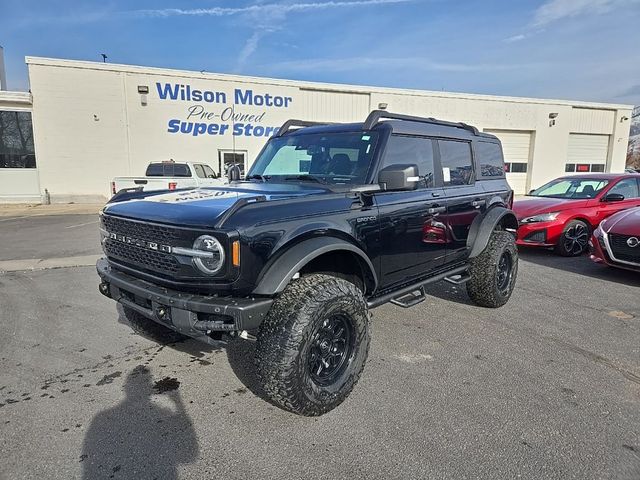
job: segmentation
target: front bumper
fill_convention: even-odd
[[[97,261],[96,269],[102,281],[99,289],[101,293],[134,310],[148,318],[181,333],[195,338],[206,339],[211,332],[224,332],[252,330],[259,326],[270,309],[273,299],[261,297],[249,297],[243,298],[193,294],[165,288],[122,272],[111,267],[107,259],[103,258]]]
[[[640,264],[621,263],[612,259],[607,248],[606,243],[602,234],[598,232],[594,232],[589,242],[589,258],[596,263],[632,271],[640,272]]]
[[[548,222],[520,223],[517,234],[516,244],[520,246],[541,247],[554,247],[558,241],[563,228],[563,224],[553,221]]]

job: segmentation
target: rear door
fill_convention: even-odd
[[[380,266],[382,288],[415,277],[423,276],[443,264],[446,251],[445,224],[439,218],[446,210],[443,197],[445,192],[436,184],[434,170],[435,145],[432,139],[424,137],[392,134],[389,138],[380,169],[395,164],[416,164],[421,178],[416,190],[410,191],[375,193],[375,199],[379,209],[381,247]]]
[[[487,205],[487,194],[476,183],[476,174],[473,159],[471,142],[466,140],[448,139],[439,139],[437,142],[438,162],[442,171],[443,182],[447,207],[446,214],[442,216],[447,228],[447,248],[446,263],[454,263],[466,259],[467,253],[467,240],[470,226],[476,216],[486,211]]]

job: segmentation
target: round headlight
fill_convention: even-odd
[[[194,250],[211,253],[212,255],[194,257],[194,263],[199,270],[206,274],[212,275],[218,272],[222,267],[224,263],[225,257],[223,248],[220,242],[214,237],[207,235],[203,235],[196,239],[193,245]]]

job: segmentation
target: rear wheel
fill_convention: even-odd
[[[370,339],[368,310],[362,291],[349,281],[324,274],[310,274],[290,283],[273,305],[258,334],[256,349],[257,371],[264,390],[274,403],[297,414],[311,416],[321,415],[333,409],[346,399],[359,379],[367,358]]]
[[[467,284],[467,291],[471,299],[480,306],[495,308],[502,306],[509,300],[516,282],[518,266],[518,253],[513,235],[504,231],[494,231],[487,246],[483,252],[471,261],[469,272],[471,277]]]
[[[578,256],[583,254],[587,249],[590,233],[589,226],[584,222],[580,220],[571,220],[565,227],[555,248],[556,253],[562,256]]]

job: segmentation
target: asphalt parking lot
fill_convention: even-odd
[[[252,365],[252,342],[237,341],[217,350],[190,340],[162,345],[133,334],[113,303],[97,293],[97,277],[92,265],[0,273],[0,478],[422,478],[640,478],[640,274],[602,268],[585,258],[562,259],[547,252],[522,252],[518,282],[512,300],[498,311],[471,306],[463,289],[445,283],[430,288],[427,301],[409,310],[389,305],[374,310],[372,346],[363,377],[346,403],[321,418],[302,418],[277,409],[263,398]],[[99,254],[96,215],[4,219],[0,224],[0,260],[88,257]]]

